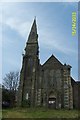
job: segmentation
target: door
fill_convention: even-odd
[[[56,98],[52,98],[54,97],[48,99],[48,106],[49,108],[53,108],[56,109]]]

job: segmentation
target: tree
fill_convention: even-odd
[[[18,71],[16,72],[12,71],[14,72],[10,72],[7,74],[6,75],[3,80],[3,84],[6,89],[16,91],[18,87],[19,83],[19,72]]]
[[[19,83],[19,72],[18,71],[16,72],[12,71],[14,72],[8,72],[10,73],[6,74],[3,80],[3,83],[4,89],[2,89],[2,99],[3,103],[4,101],[9,102],[11,107],[13,107],[17,104],[15,103],[16,101],[16,96]]]

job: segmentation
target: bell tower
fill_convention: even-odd
[[[38,39],[37,28],[36,21],[36,17],[33,22],[29,36],[28,35],[28,40],[26,44],[25,50],[25,54],[23,55],[23,59],[22,68],[20,74],[20,80],[18,98],[18,105],[21,106],[35,106],[37,101],[37,82],[39,74],[38,72],[39,70],[39,52]]]

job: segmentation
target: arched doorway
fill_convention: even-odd
[[[48,106],[49,108],[53,108],[56,109],[56,97],[54,93],[52,92],[50,92],[48,99]]]

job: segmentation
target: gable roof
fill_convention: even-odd
[[[71,76],[71,82],[72,86],[76,85],[80,85],[80,81],[78,81],[74,80]]]
[[[41,66],[45,67],[52,66],[58,67],[62,67],[64,65],[52,54],[50,58]]]

